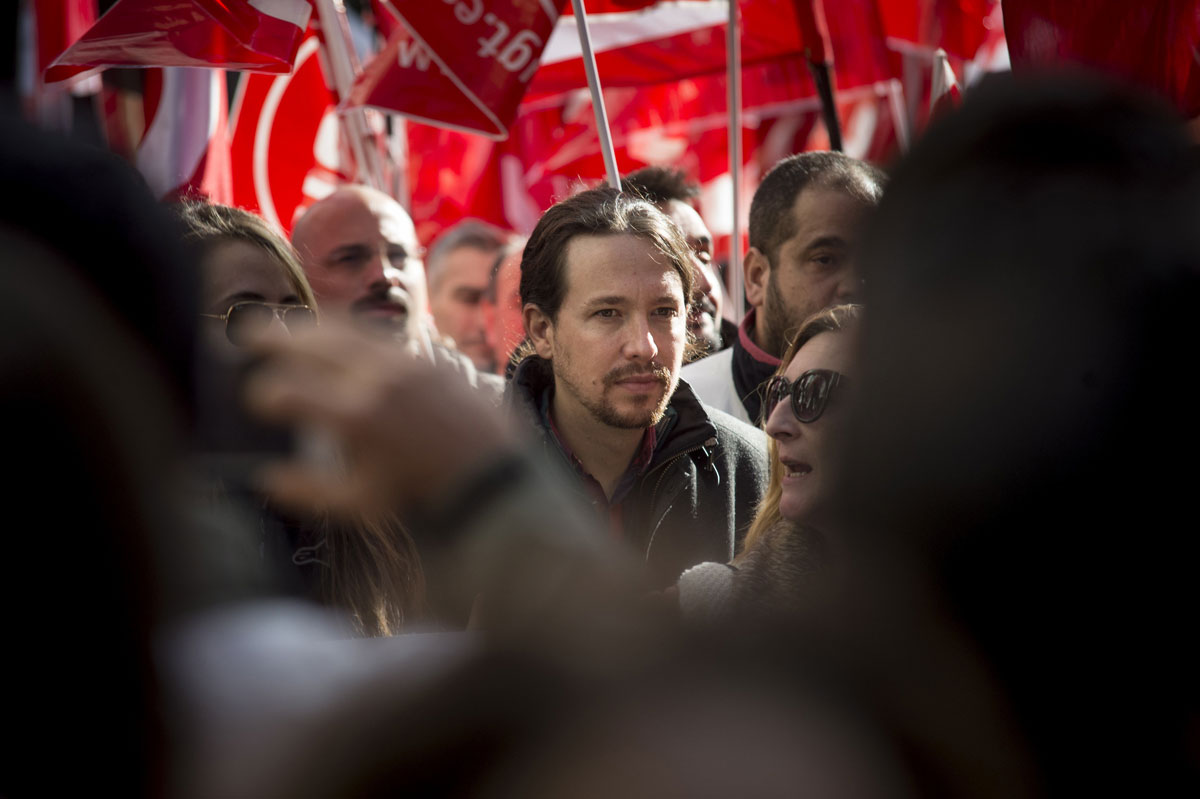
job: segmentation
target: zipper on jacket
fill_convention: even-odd
[[[663,470],[655,484],[651,498],[650,506],[653,510],[661,483],[666,475],[666,467],[671,465],[680,459],[697,451],[705,450],[707,454],[707,447],[715,447],[718,442],[716,437],[711,437],[701,445],[687,449],[661,464],[650,472]],[[667,513],[664,512],[652,529],[651,535],[646,547],[645,560],[648,562],[652,546],[658,530]],[[708,461],[708,468],[713,468],[710,454]]]

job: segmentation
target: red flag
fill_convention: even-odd
[[[729,5],[725,2],[662,2],[642,9],[605,14],[588,14],[593,47],[603,87],[643,86],[705,75],[724,74],[727,66],[726,31]],[[740,16],[742,67],[793,62],[809,52],[817,62],[834,62],[839,90],[894,77],[884,46],[882,31],[873,3],[814,0],[738,0]],[[574,19],[560,19],[544,52],[541,66],[533,79],[527,98],[557,94],[587,85]]]
[[[135,157],[137,166],[155,195],[163,199],[172,199],[183,195],[202,194],[215,202],[228,203],[232,200],[224,70],[164,69],[147,71],[144,105],[146,118],[146,128]]]
[[[98,12],[96,0],[35,0],[33,7],[35,18],[37,53],[37,71],[40,76],[51,63],[96,22]]]
[[[243,76],[235,98],[231,128],[232,194],[234,204],[255,211],[284,231],[290,231],[298,211],[331,192],[338,183],[351,179],[342,166],[345,156],[340,145],[336,100],[321,69],[318,34],[310,32],[299,47],[292,75],[280,76],[250,74]]]
[[[436,124],[472,131],[497,139],[506,138],[519,103],[535,70],[558,15],[559,0],[511,0],[506,3],[495,0],[452,0],[434,3],[429,0],[386,0],[405,27],[392,35],[387,46],[364,70],[351,93],[349,104],[373,106]]]
[[[289,72],[312,9],[309,0],[118,0],[79,40],[57,58],[45,72],[47,82],[62,80],[92,67],[193,66],[218,67],[275,73]]]
[[[1029,66],[1049,67],[1073,64],[1094,68],[1159,92],[1189,118],[1200,115],[1200,63],[1196,60],[1200,47],[1200,2],[1196,0],[1097,0],[1084,4],[1070,0],[1004,0],[1004,25],[1014,71]]]

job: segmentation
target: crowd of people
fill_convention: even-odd
[[[726,293],[694,187],[678,169],[655,165],[559,200],[525,237],[468,219],[423,248],[402,204],[369,186],[345,185],[304,211],[287,238],[251,212],[198,200],[160,204],[115,157],[3,120],[0,155],[13,187],[0,211],[3,399],[15,455],[8,504],[18,510],[4,604],[10,634],[0,798],[84,792],[173,797],[562,796],[1031,796],[1099,791],[1194,795],[1200,787],[1200,665],[1187,642],[1197,544],[1187,531],[1197,423],[1183,375],[1200,289],[1200,172],[1187,127],[1153,102],[1087,76],[989,77],[886,170],[833,151],[792,154],[765,174],[750,204],[745,314]]]

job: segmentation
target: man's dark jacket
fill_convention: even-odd
[[[681,380],[669,404],[675,418],[656,445],[652,458],[622,505],[622,521],[628,543],[639,551],[646,562],[649,579],[655,589],[673,585],[684,570],[703,561],[729,562],[743,539],[768,481],[765,434],[729,415],[700,403],[685,382]],[[553,381],[551,363],[533,355],[518,364],[504,395],[507,408],[533,433],[548,464],[572,477],[567,484],[577,487],[580,503],[594,503],[569,459],[542,422],[541,398]]]

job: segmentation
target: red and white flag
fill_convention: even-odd
[[[214,202],[228,203],[232,200],[227,121],[227,106],[224,69],[163,68],[148,70],[146,74],[144,101],[146,128],[135,156],[135,163],[155,195],[162,199],[174,199],[181,196],[204,195]]]
[[[275,73],[289,73],[312,10],[309,0],[118,0],[82,37],[54,60],[45,73],[47,82],[62,80],[94,67],[156,67],[179,66],[215,67]]]
[[[672,83],[684,78],[725,73],[727,65],[726,32],[730,4],[725,0],[666,0],[637,9],[598,13],[588,13],[588,22],[599,73],[605,88]],[[741,61],[744,68],[770,63],[787,63],[808,56],[818,63],[834,62],[839,89],[893,78],[882,38],[882,27],[873,1],[829,2],[822,0],[739,0]],[[551,95],[587,86],[575,20],[565,16],[558,21],[529,89],[529,97]]]
[[[232,171],[232,203],[256,212],[284,231],[290,231],[298,211],[331,192],[339,182],[350,181],[353,170],[344,169],[348,157],[339,137],[340,127],[336,111],[337,101],[321,66],[318,34],[310,31],[299,48],[291,75],[244,74],[235,95],[230,140]]]
[[[384,4],[404,24],[391,35],[385,49],[363,69],[350,95],[348,105],[374,107],[428,123],[478,133],[497,140],[506,138],[519,104],[535,71],[558,16],[562,0],[384,0]]]
[[[962,98],[961,92],[957,78],[952,68],[945,50],[939,48],[934,54],[934,58],[930,96],[930,119],[935,119],[949,112],[961,104]]]

